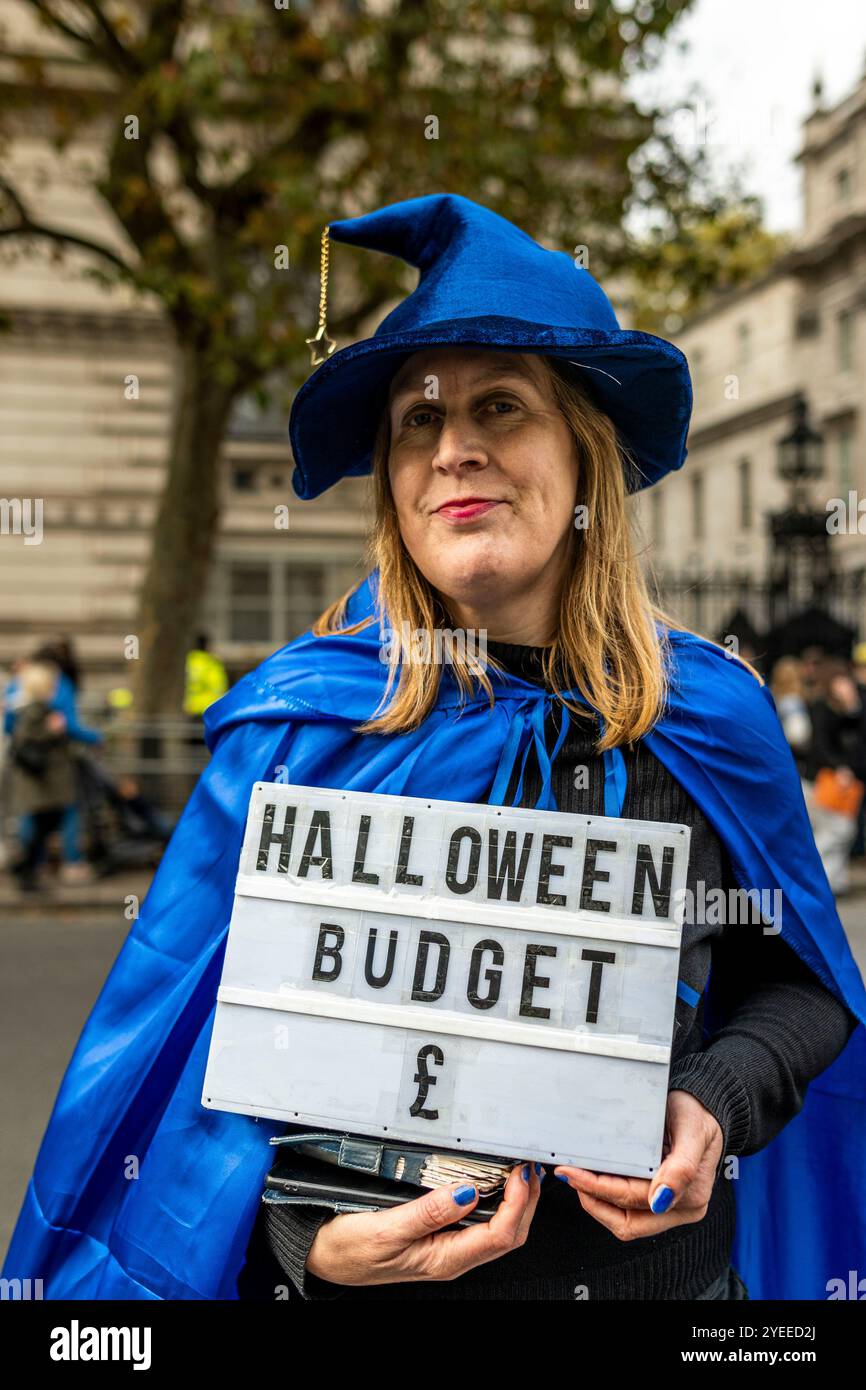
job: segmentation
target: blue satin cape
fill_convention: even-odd
[[[445,666],[437,705],[418,730],[400,736],[358,735],[352,727],[372,714],[385,688],[378,620],[355,636],[300,637],[276,653],[207,710],[204,721],[211,758],[179,822],[149,892],[90,1015],[66,1072],[38,1155],[3,1271],[6,1278],[42,1278],[48,1299],[233,1299],[272,1153],[267,1139],[285,1128],[279,1123],[204,1109],[200,1098],[248,802],[254,782],[274,780],[379,792],[501,804],[512,767],[535,744],[544,777],[539,805],[553,807],[542,726],[553,696],[537,686],[489,671],[497,696],[492,710],[485,694],[463,704],[451,671]],[[810,1086],[801,1111],[761,1153],[740,1159],[734,1261],[754,1298],[826,1299],[828,1281],[866,1268],[866,995],[814,843],[799,780],[769,692],[745,668],[703,639],[673,631],[670,708],[645,742],[698,804],[723,841],[741,887],[783,890],[782,937],[861,1021],[843,1052]],[[350,622],[375,613],[375,571],[349,601]],[[708,1017],[715,1010],[711,973],[707,993]]]

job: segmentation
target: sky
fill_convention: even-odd
[[[646,92],[679,100],[695,85],[702,99],[697,122],[685,113],[676,122],[677,139],[686,144],[698,137],[708,142],[711,163],[721,179],[731,167],[740,168],[745,191],[763,195],[766,226],[773,231],[796,230],[801,220],[799,166],[792,161],[800,143],[800,124],[812,108],[811,88],[816,71],[824,78],[824,105],[832,106],[851,91],[866,68],[866,3],[862,0],[701,0],[668,34],[666,54],[655,73],[634,75],[632,90],[640,97]],[[683,39],[689,44],[685,53],[676,46]]]

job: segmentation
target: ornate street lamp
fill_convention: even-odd
[[[795,398],[793,426],[777,443],[777,471],[788,486],[789,494],[786,507],[768,517],[772,545],[769,572],[770,623],[772,629],[798,612],[826,605],[832,587],[833,571],[826,510],[817,510],[810,495],[811,485],[824,475],[823,436],[810,425],[807,399],[801,391]]]
[[[791,430],[777,442],[777,469],[779,474],[792,488],[792,503],[800,500],[804,485],[823,476],[824,470],[823,436],[810,425],[807,400],[802,393],[797,393],[794,406],[794,424]]]

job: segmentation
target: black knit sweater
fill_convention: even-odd
[[[355,1300],[411,1299],[573,1300],[580,1285],[589,1299],[686,1300],[703,1292],[729,1264],[734,1231],[734,1194],[727,1164],[721,1164],[705,1218],[635,1242],[623,1243],[584,1210],[574,1190],[547,1173],[526,1244],[447,1282],[422,1281],[360,1287],[335,1285],[305,1271],[306,1256],[320,1225],[334,1214],[316,1207],[261,1207],[238,1286],[241,1299],[274,1299],[282,1287],[294,1298]],[[749,1155],[763,1148],[801,1109],[809,1082],[827,1068],[844,1047],[857,1022],[778,935],[764,932],[760,923],[731,922],[710,911],[687,914],[683,930],[679,977],[701,996],[711,968],[726,1005],[727,1026],[704,1039],[702,998],[695,1009],[682,998],[677,1001],[669,1088],[690,1092],[716,1117],[722,1129],[725,1156]],[[691,843],[687,885],[694,893],[737,887],[724,847],[686,791],[641,742],[623,750],[628,776],[623,817],[689,824]],[[604,815],[603,759],[594,752],[597,724],[574,717],[552,768],[552,788],[559,810],[582,815]],[[542,649],[488,641],[488,652],[524,679],[543,684]],[[534,749],[527,760],[520,806],[534,806],[541,787]],[[560,726],[561,706],[555,703],[546,725],[547,750],[552,751]],[[512,804],[516,768],[505,801]]]

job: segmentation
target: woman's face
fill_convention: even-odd
[[[458,348],[437,348],[416,353],[404,363],[391,384],[389,403],[391,433],[389,476],[402,536],[411,557],[428,580],[452,604],[452,612],[483,612],[538,585],[557,593],[573,527],[578,475],[577,453],[571,431],[558,408],[544,368],[533,355]]]

